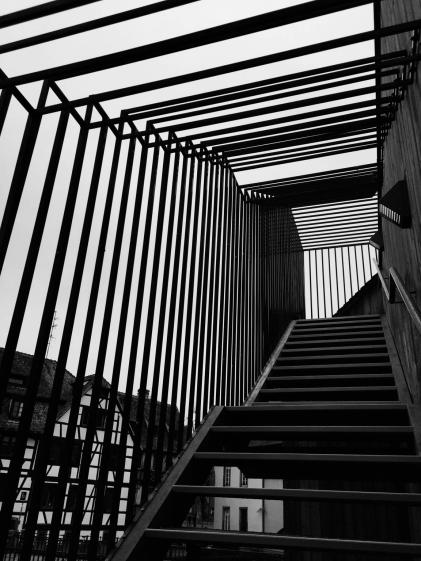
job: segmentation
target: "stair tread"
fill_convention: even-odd
[[[252,452],[234,452],[208,451],[206,452],[196,452],[193,456],[197,459],[202,459],[232,461],[236,461],[240,460],[245,461],[280,461],[285,462],[289,461],[296,462],[334,462],[359,463],[394,464],[398,464],[414,466],[421,466],[421,456],[412,455],[380,454],[376,455],[370,454],[336,454],[328,453],[324,454],[314,453],[263,452],[254,453]]]
[[[265,432],[278,433],[318,433],[323,432],[346,433],[371,433],[375,434],[382,433],[386,433],[413,434],[413,429],[409,426],[390,426],[380,425],[376,426],[346,425],[315,425],[311,426],[301,425],[263,425],[259,426],[251,425],[252,426],[244,425],[240,426],[232,425],[219,425],[211,428],[211,432],[234,433],[239,433],[244,432],[248,434]]]
[[[335,352],[343,350],[344,351],[367,350],[367,348],[372,349],[387,349],[387,348],[385,343],[381,345],[370,345],[372,346],[364,345],[360,345],[356,346],[352,345],[346,346],[341,346],[323,347],[322,353],[330,351]],[[311,352],[313,351],[321,353],[321,347],[303,347],[297,350],[285,348],[282,351],[281,357],[284,355],[289,355],[293,353]]]
[[[369,320],[374,319],[379,319],[381,318],[380,314],[365,314],[361,315],[345,316],[340,317],[340,316],[329,318],[305,319],[300,319],[296,321],[296,323],[315,322],[319,322],[342,321],[352,321],[356,319],[365,319]]]
[[[362,322],[363,321],[349,322],[344,323],[342,322],[332,322],[328,324],[296,324],[294,327],[294,332],[303,332],[313,330],[318,330],[337,329],[335,328],[343,329],[347,329],[352,330],[361,328],[368,329],[381,329],[382,325],[380,321],[376,321],[372,321]]]
[[[340,338],[336,339],[327,339],[329,340],[321,339],[318,343],[324,343],[329,344],[351,342],[362,343],[366,343],[365,345],[361,345],[362,348],[366,348],[367,346],[371,347],[371,343],[374,341],[378,341],[380,343],[384,346],[385,345],[385,341],[384,337],[378,337],[367,340],[366,338],[344,339]],[[297,347],[306,343],[306,341],[300,342],[295,342],[288,340],[282,352],[286,352],[291,347]],[[344,348],[348,348],[345,345]]]
[[[421,504],[421,493],[375,492],[377,491],[341,491],[318,489],[286,489],[272,488],[230,487],[191,485],[175,485],[172,492],[183,494],[188,494],[204,496],[217,496],[255,498],[264,498],[283,499],[296,498],[304,500],[326,500],[366,502],[392,502],[408,504]]]
[[[260,394],[279,393],[279,392],[286,393],[321,392],[348,392],[350,391],[354,392],[359,391],[395,391],[397,390],[396,386],[391,385],[389,386],[382,386],[340,386],[312,387],[302,387],[286,388],[282,387],[276,388],[263,388],[260,392]]]
[[[323,380],[332,380],[339,379],[337,380],[368,379],[394,379],[393,373],[371,373],[373,374],[367,373],[369,374],[341,374],[321,375],[316,374],[305,376],[307,375],[289,376],[269,376],[266,381],[280,381]]]
[[[360,330],[369,332],[376,331],[382,332],[382,328],[381,324],[360,324],[356,325],[344,325],[342,326],[330,325],[302,327],[294,328],[293,334],[298,334],[314,332],[317,333],[324,333],[330,331],[343,331],[352,332]]]
[[[330,360],[332,359],[339,358],[349,359],[350,357],[349,355],[345,354],[329,355],[325,357],[321,354],[314,355],[310,355],[284,358],[282,355],[277,359],[277,362],[281,362],[284,360],[292,361],[298,360],[296,361],[307,360],[322,359],[326,358]],[[370,353],[367,352],[363,353],[359,353],[351,354],[351,357],[355,358],[372,357],[385,357],[389,358],[389,354],[387,352],[379,353]]]
[[[261,408],[266,411],[271,410],[310,410],[314,409],[327,410],[336,410],[343,411],[344,408],[352,411],[359,410],[371,410],[375,411],[384,410],[393,410],[406,412],[407,408],[405,404],[398,402],[382,402],[373,401],[369,402],[346,402],[345,404],[339,403],[332,403],[324,404],[320,402],[316,403],[294,404],[293,403],[276,405],[265,405],[260,403],[250,406],[226,406],[224,409],[230,413],[247,413],[251,411],[256,415]]]
[[[421,544],[402,542],[391,542],[329,538],[320,538],[262,533],[186,528],[148,528],[144,534],[146,538],[185,541],[192,540],[196,542],[213,543],[223,543],[233,545],[248,545],[282,547],[288,547],[302,549],[353,551],[369,552],[391,554],[391,553],[412,555],[421,553]]]
[[[340,334],[339,332],[338,334],[339,328],[337,329],[330,329],[331,335],[341,336],[342,337],[347,335],[360,338],[361,337],[375,336],[376,337],[384,337],[383,329],[369,330],[363,330],[365,329],[357,330],[346,330],[342,329]],[[290,335],[289,339],[295,340],[300,339],[322,339],[329,335],[326,330],[323,332],[320,330],[312,333],[306,332],[294,332]]]
[[[346,368],[367,367],[374,367],[372,366],[381,367],[385,367],[385,362],[376,363],[378,362],[365,362],[363,363],[341,364],[341,363],[321,365],[320,364],[306,365],[299,366],[295,365],[274,365],[272,370],[288,370],[292,369],[299,370],[313,369],[315,368],[319,369],[322,367],[328,369],[337,368],[342,369]]]

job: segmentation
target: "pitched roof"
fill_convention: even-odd
[[[57,362],[50,359],[45,359],[31,423],[31,432],[35,435],[43,432],[53,385]],[[18,399],[24,397],[32,365],[33,355],[16,351],[11,374],[6,392],[9,397]],[[70,407],[73,392],[72,388],[75,378],[69,371],[65,371],[58,413],[58,418]],[[9,400],[4,400],[0,412],[0,429],[11,433],[18,429],[19,421],[10,419],[8,414]],[[138,404],[138,396],[134,395],[131,400],[130,417],[131,424],[135,424]],[[92,385],[94,375],[87,375],[84,380],[83,394],[87,392]],[[144,427],[148,424],[150,405],[151,400],[147,399],[145,404],[144,419]],[[157,402],[155,421],[156,429],[159,421],[162,404]],[[122,412],[125,393],[118,392],[119,405]],[[170,422],[171,408],[169,404],[166,409],[166,425]],[[175,411],[176,427],[178,423],[179,415],[178,407]],[[143,431],[142,446],[146,443],[146,431]],[[103,388],[109,388],[109,383],[103,378]],[[0,347],[0,362],[4,353],[4,349]]]

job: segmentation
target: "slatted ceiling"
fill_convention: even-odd
[[[367,243],[377,229],[378,223],[378,209],[377,195],[361,203],[352,201],[344,202],[339,205],[323,205],[300,207],[293,208],[293,214],[302,245],[305,250],[316,248],[332,242],[332,246],[342,242],[348,244],[359,243],[363,240]]]

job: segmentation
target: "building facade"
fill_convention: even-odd
[[[283,502],[278,500],[234,498],[226,497],[215,497],[214,508],[214,529],[271,533],[281,533],[284,527],[284,513]],[[240,487],[282,489],[283,481],[279,479],[248,479],[237,467],[219,466],[215,468],[215,486],[240,488]]]

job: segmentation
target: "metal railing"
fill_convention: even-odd
[[[372,259],[377,271],[380,281],[388,302],[392,304],[397,303],[396,298],[396,290],[399,294],[408,312],[414,323],[416,329],[421,335],[421,312],[416,301],[409,291],[407,290],[401,277],[394,267],[388,268],[389,275],[388,279],[390,284],[387,284],[387,280],[384,276],[376,260]]]

